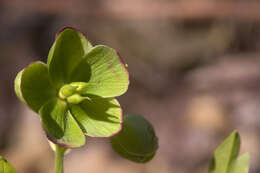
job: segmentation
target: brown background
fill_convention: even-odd
[[[218,144],[234,129],[238,130],[242,138],[241,150],[251,152],[251,173],[260,173],[260,152],[259,147],[260,119],[260,3],[255,0],[174,0],[133,0],[129,1],[115,0],[75,0],[71,1],[37,0],[8,0],[0,2],[0,131],[0,154],[7,158],[17,169],[21,173],[40,173],[53,172],[53,153],[49,147],[42,129],[39,117],[17,99],[13,90],[13,81],[18,71],[31,62],[38,60],[46,61],[46,57],[53,41],[56,32],[63,26],[73,26],[84,32],[93,44],[105,44],[118,50],[128,64],[131,77],[131,84],[127,93],[119,98],[125,113],[139,113],[149,119],[154,126],[159,138],[159,149],[157,155],[150,163],[142,165],[133,163],[118,157],[110,148],[106,139],[87,138],[87,145],[72,152],[66,156],[65,165],[65,172],[114,173],[206,173],[211,155]]]

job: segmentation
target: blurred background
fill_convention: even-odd
[[[54,155],[49,146],[41,126],[39,117],[18,100],[14,94],[13,81],[17,73],[30,62],[40,60],[45,62],[49,50],[55,38],[55,34],[62,26],[73,26],[84,32],[93,44],[105,44],[119,51],[124,60],[128,63],[131,77],[131,83],[128,92],[119,98],[125,113],[139,113],[146,117],[154,126],[159,140],[159,149],[155,158],[147,164],[138,164],[122,159],[115,154],[110,147],[107,139],[87,138],[87,144],[83,147],[75,150],[66,156],[65,163],[65,172],[115,173],[207,173],[209,161],[216,147],[234,129],[238,130],[242,138],[241,150],[251,152],[251,166],[250,173],[260,173],[260,167],[260,135],[260,9],[260,2],[256,0],[135,0],[128,1],[116,0],[105,1],[99,0],[92,1],[88,0],[60,1],[46,0],[2,0],[0,4],[0,105],[0,154],[7,158],[20,173],[40,173],[53,172],[54,162]]]

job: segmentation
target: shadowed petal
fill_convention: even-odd
[[[68,83],[72,72],[77,65],[82,59],[85,55],[92,47],[83,34],[72,28],[68,27],[66,27],[61,30],[57,36],[57,37],[51,49],[50,50],[48,57],[48,63],[50,75],[53,83],[55,84],[57,88],[61,87],[64,83]]]
[[[117,133],[121,130],[122,116],[122,111],[120,106],[116,99],[112,98],[90,97],[90,100],[86,100],[77,105],[72,104],[70,105],[70,109],[73,115],[86,135],[96,137],[109,137]]]
[[[17,95],[20,99],[20,100],[24,102],[33,110],[37,113],[43,104],[44,104],[56,96],[56,92],[52,86],[49,78],[47,65],[41,62],[36,62],[31,64],[26,68],[19,72],[15,80],[15,90]]]
[[[85,143],[85,137],[82,131],[68,109],[66,102],[63,101],[58,99],[54,99],[45,105],[40,109],[40,113],[43,125],[44,128],[49,139],[50,140],[55,143],[63,146],[69,148],[79,147],[84,145]]]
[[[121,95],[127,91],[129,83],[129,75],[127,70],[116,51],[108,47],[100,45],[91,49],[91,50],[86,56],[84,60],[78,65],[77,72],[77,79],[83,79],[77,82],[87,82],[89,83],[88,87],[85,87],[84,91],[81,92],[84,94],[90,94],[97,95],[103,97],[113,97]],[[89,77],[88,73],[90,73],[90,79],[87,78]],[[75,79],[71,81],[76,81]],[[84,79],[85,76],[85,81]]]

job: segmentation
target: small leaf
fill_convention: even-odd
[[[12,165],[8,163],[7,160],[6,160],[2,157],[0,155],[0,173],[16,173],[16,170],[11,166]]]
[[[230,173],[248,173],[249,171],[249,164],[250,154],[248,153],[244,153],[244,154],[238,157],[238,159],[234,160],[231,165],[231,169]]]
[[[15,80],[15,90],[17,95],[20,100],[24,102],[33,110],[37,113],[41,107],[41,106],[47,102],[51,99],[55,97],[56,93],[56,92],[52,87],[48,74],[48,70],[47,65],[41,62],[37,62],[30,64],[28,67],[23,70],[19,72]]]
[[[53,82],[56,86],[58,88],[59,88],[64,84],[69,82],[71,73],[77,65],[82,59],[85,55],[92,47],[92,45],[87,40],[83,34],[72,28],[67,27],[67,28],[62,29],[58,35],[57,36],[56,40],[51,49],[48,56],[48,62],[50,75]]]
[[[239,159],[237,159],[240,147],[240,137],[237,131],[233,131],[218,147],[215,152],[210,165],[209,169],[209,173],[241,173],[239,172],[231,172],[235,170],[240,171],[245,170],[249,166],[245,164],[249,162],[247,161],[245,156],[242,157],[242,162],[239,157]],[[242,164],[243,162],[243,166],[237,164]],[[239,169],[243,168],[242,169],[242,170]],[[240,172],[243,173],[245,172]]]
[[[116,99],[112,98],[103,98],[99,97],[89,96],[89,100],[85,100],[78,104],[70,104],[70,109],[73,115],[79,124],[86,135],[94,137],[109,137],[114,134],[121,130],[122,115],[122,111],[119,104]]]
[[[85,89],[83,93],[97,95],[103,97],[113,97],[118,96],[126,92],[129,84],[129,75],[126,69],[125,64],[123,64],[115,50],[105,46],[101,45],[91,48],[91,51],[87,54],[82,62],[78,66],[76,69],[77,71],[77,76],[75,75],[76,78],[82,80],[76,82],[87,82],[90,84]],[[85,75],[87,79],[83,80],[84,73],[85,74],[87,69],[90,68],[90,80],[88,81],[89,76]],[[71,79],[72,81],[76,81],[76,79]],[[88,63],[89,67],[86,65]]]
[[[124,118],[123,124],[123,128],[120,132],[120,133],[110,138],[110,142],[112,146],[113,149],[122,157],[132,161],[140,163],[144,163],[150,161],[154,156],[158,148],[158,139],[155,134],[154,130],[151,124],[145,119],[142,116],[138,115],[126,115]]]
[[[85,137],[82,131],[68,109],[66,102],[63,101],[58,99],[54,99],[45,105],[40,109],[40,113],[43,125],[49,139],[50,140],[55,143],[63,146],[69,148],[79,147],[85,144]]]

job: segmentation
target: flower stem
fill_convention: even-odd
[[[55,164],[55,173],[63,173],[63,165],[64,157],[64,153],[66,150],[67,149],[63,147],[58,145],[54,145],[56,146],[56,152],[55,150],[56,155]]]

